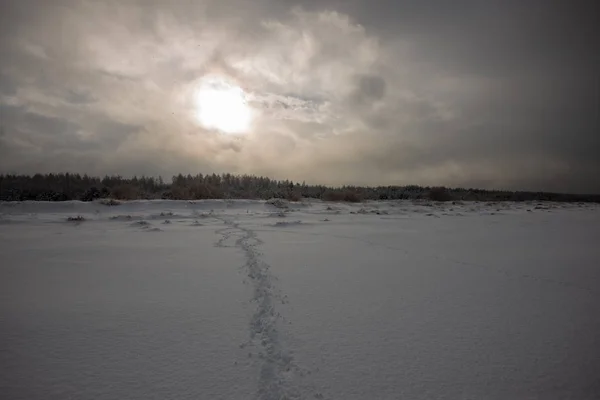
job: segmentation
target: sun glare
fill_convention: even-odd
[[[194,97],[196,117],[201,125],[209,129],[214,129],[229,134],[236,134],[248,132],[252,119],[252,112],[246,101],[244,92],[240,87],[230,83],[221,78],[210,77],[202,80],[195,92]]]

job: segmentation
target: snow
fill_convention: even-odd
[[[600,331],[600,206],[592,204],[371,202],[356,204],[311,202],[217,201],[134,201],[115,206],[92,203],[0,203],[0,397],[8,399],[412,399],[564,399],[593,399],[599,395]]]

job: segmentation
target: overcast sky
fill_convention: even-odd
[[[415,184],[600,193],[599,54],[598,8],[592,1],[512,0],[304,0],[130,0],[5,0],[0,3],[0,96],[3,129],[0,138],[0,172],[24,173],[68,171],[92,174],[163,175],[222,172],[247,173],[325,184]],[[193,92],[206,74],[219,75],[243,89],[255,114],[251,130],[245,135],[228,135],[202,127],[194,116]]]

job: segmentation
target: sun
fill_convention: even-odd
[[[200,124],[206,128],[220,131],[227,134],[236,134],[245,133],[249,130],[252,120],[252,110],[247,104],[245,92],[238,86],[229,82],[223,78],[217,77],[205,77],[200,83],[194,93],[194,101],[196,118]]]

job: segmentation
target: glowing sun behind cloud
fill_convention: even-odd
[[[227,134],[239,134],[248,132],[252,121],[252,109],[247,105],[245,93],[240,87],[233,84],[221,77],[205,77],[200,83],[194,93],[194,101],[196,118],[200,124],[206,128],[220,131]]]

